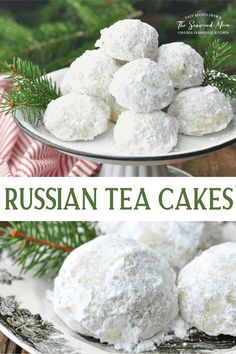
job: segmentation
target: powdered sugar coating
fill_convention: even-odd
[[[227,222],[222,225],[222,234],[220,238],[218,238],[218,243],[228,242],[229,241],[236,242],[236,222]]]
[[[236,282],[236,243],[232,242],[228,242],[212,247],[205,251],[182,269],[179,275],[178,282],[178,288],[180,309],[182,317],[193,326],[207,334],[216,336],[220,334],[236,335],[236,290],[235,286]]]
[[[70,93],[50,102],[44,115],[44,122],[45,126],[54,136],[63,141],[91,140],[96,136],[106,131],[108,127],[108,123],[110,118],[110,109],[101,98],[85,95],[73,93]]]
[[[174,42],[172,43],[165,44],[159,47],[156,60],[158,64],[163,65],[166,71],[170,77],[173,82],[175,88],[184,88],[201,85],[203,81],[204,77],[204,70],[203,59],[200,54],[195,51],[192,47],[182,42]]]
[[[200,87],[190,88],[182,91],[177,94],[168,109],[168,114],[172,115],[178,119],[180,133],[188,135],[193,135],[200,136],[220,131],[226,128],[233,117],[233,113],[230,101],[230,99],[222,93],[215,87],[209,85],[205,87]]]
[[[106,104],[110,107],[111,111],[111,121],[114,123],[116,123],[118,118],[120,114],[126,110],[128,110],[127,109],[121,106],[116,102],[115,98],[111,95],[109,95],[104,99]]]
[[[215,222],[99,222],[97,227],[100,233],[118,233],[123,238],[133,239],[146,244],[154,250],[162,255],[177,272],[184,266],[193,259],[196,255],[207,247],[209,247],[217,242],[221,235],[220,226]]]
[[[155,154],[167,153],[177,144],[178,132],[178,125],[176,119],[161,111],[152,112],[147,114],[137,113],[129,111],[124,111],[119,117],[114,129],[114,137],[116,145],[121,151],[125,151],[130,154],[139,155],[150,154],[154,155]]]
[[[165,257],[173,268],[178,271],[194,258],[197,254],[205,249],[209,244],[211,245],[215,243],[215,237],[220,234],[220,229],[217,223],[211,222],[156,222],[151,224],[151,231],[155,236],[154,247],[156,251],[160,252],[161,255]]]
[[[137,59],[121,67],[114,75],[113,79],[109,88],[109,92],[113,95],[118,103],[122,106],[134,111],[146,113],[161,109],[169,105],[174,95],[174,90],[172,82],[162,66],[160,66],[150,59]]]
[[[120,348],[130,345],[135,345],[141,340],[149,338],[167,326],[177,313],[177,295],[175,285],[175,275],[165,259],[146,246],[131,240],[125,240],[116,235],[106,235],[95,239],[71,252],[64,262],[54,283],[53,306],[55,312],[73,331],[100,339],[100,341],[116,345]]]
[[[152,26],[137,19],[126,19],[118,21],[109,27],[101,30],[101,35],[100,39],[96,42],[95,46],[100,47],[102,51],[107,54],[114,58],[124,61],[130,61],[141,58],[155,58],[157,54],[158,44],[158,34],[156,30]]]
[[[113,75],[120,67],[115,60],[105,54],[99,50],[87,50],[85,53],[74,61],[65,75],[60,85],[60,88],[63,94],[74,92],[102,97],[105,97],[109,95],[108,88],[111,82]]]

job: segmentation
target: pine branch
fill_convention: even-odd
[[[213,71],[208,72],[204,82],[205,85],[210,85],[215,86],[223,93],[232,98],[236,98],[236,76],[234,75],[230,76],[224,73],[215,71],[216,70],[211,70]]]
[[[34,237],[28,235],[16,229],[12,229],[9,233],[9,236],[23,239],[28,242],[31,242],[57,249],[66,252],[70,252],[76,248],[64,246],[62,245],[47,241],[47,240],[38,239]]]
[[[18,78],[18,80],[28,80],[30,81],[39,79],[41,76],[45,75],[45,72],[41,70],[39,66],[32,63],[26,60],[21,60],[21,59],[17,57],[16,59],[14,56],[12,64],[4,63],[3,64],[3,70],[5,67],[5,70],[9,72],[9,79],[7,79],[11,82],[15,82]]]
[[[203,86],[210,85],[217,87],[221,92],[228,96],[232,98],[236,98],[236,77],[233,75],[231,76],[224,73],[224,66],[226,66],[228,62],[231,57],[231,46],[226,42],[222,42],[218,39],[214,40],[205,53],[204,59],[205,75]]]
[[[59,36],[58,34],[57,37],[50,38],[47,40],[36,41],[29,46],[29,47],[24,50],[29,54],[32,52],[39,52],[43,50],[48,47],[51,48],[51,46],[57,46],[67,42],[70,43],[72,40],[80,38],[84,36],[85,36],[85,32],[81,31],[73,31],[75,32],[63,34]]]
[[[222,71],[228,60],[231,56],[231,46],[226,42],[222,42],[218,39],[216,39],[209,45],[207,50],[205,53],[205,68],[208,72],[209,71],[215,70]]]
[[[36,125],[42,122],[44,110],[45,110],[49,102],[61,96],[60,91],[52,81],[46,77],[45,71],[40,69],[40,67],[26,60],[23,60],[19,58],[14,58],[12,64],[4,63],[3,65],[3,69],[7,70],[9,75],[8,80],[11,83],[12,87],[8,93],[1,95],[3,101],[0,105],[0,110],[8,114],[15,116],[17,111],[21,111],[25,119],[31,123]]]
[[[3,229],[3,235],[0,239],[0,249],[10,249],[10,256],[14,259],[16,264],[20,267],[22,274],[32,269],[35,269],[35,276],[42,276],[46,275],[51,276],[55,276],[57,273],[69,252],[94,238],[96,235],[94,226],[90,223],[86,222],[11,222],[11,226]]]

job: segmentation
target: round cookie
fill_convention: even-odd
[[[187,89],[182,91],[177,94],[168,109],[168,114],[176,117],[179,123],[179,132],[188,135],[200,136],[220,131],[226,128],[233,117],[233,113],[230,101],[230,99],[218,90],[218,88],[209,85],[205,87],[196,87]]]
[[[100,50],[87,50],[83,55],[78,58],[73,62],[62,80],[60,87],[62,93],[65,94],[72,92],[74,92],[102,97],[104,98],[109,96],[108,89],[112,79],[113,75],[120,67],[115,60],[101,52]]]
[[[54,283],[53,306],[55,312],[73,331],[97,338],[102,342],[113,344],[119,349],[131,347],[141,341],[151,337],[165,328],[178,312],[177,295],[175,285],[175,275],[166,260],[148,247],[133,240],[125,240],[116,235],[105,235],[97,238],[83,245],[71,252],[64,262]]]
[[[137,19],[125,19],[119,21],[115,23],[109,27],[101,30],[101,35],[100,39],[96,42],[95,46],[98,47],[105,53],[116,59],[123,61],[130,61],[141,58],[155,58],[157,54],[158,44],[158,34],[156,30],[152,26]]]
[[[222,334],[236,336],[236,293],[235,289],[236,279],[236,243],[232,242],[228,242],[210,248],[197,257],[184,267],[181,271],[178,278],[178,292],[179,296],[180,312],[184,320],[193,326],[209,335],[216,336]]]
[[[166,71],[173,82],[175,88],[186,88],[201,85],[204,79],[204,68],[203,59],[200,54],[195,51],[192,47],[182,42],[174,42],[172,43],[165,44],[159,47],[156,61],[165,68]]]
[[[177,144],[178,134],[178,125],[176,119],[161,111],[158,111],[147,114],[137,113],[130,111],[126,111],[121,113],[114,128],[114,137],[117,147],[122,151],[128,152],[126,154],[141,155],[149,154],[147,155],[163,154],[169,152]]]
[[[163,68],[153,61],[149,59],[138,59],[129,63],[128,63],[123,66],[115,73],[110,86],[109,91],[120,105],[132,111],[146,113],[161,109],[169,105],[174,95],[174,90],[172,82]]]
[[[98,222],[98,232],[105,233],[118,233],[123,238],[133,239],[146,244],[166,258],[169,263],[177,272],[197,255],[201,251],[219,241],[221,233],[221,224],[214,222]]]
[[[222,226],[222,234],[220,238],[218,238],[218,243],[228,242],[229,241],[236,242],[236,222],[224,222]]]
[[[108,123],[110,118],[110,109],[101,98],[74,93],[70,93],[50,102],[44,114],[44,122],[45,126],[54,136],[63,141],[91,140],[96,136],[106,131],[108,127]]]

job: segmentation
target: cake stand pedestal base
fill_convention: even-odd
[[[180,169],[176,168],[172,166],[165,165],[139,166],[117,165],[107,164],[103,164],[98,174],[98,177],[190,177],[190,174]]]

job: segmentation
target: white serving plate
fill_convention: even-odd
[[[31,354],[92,354],[123,353],[114,350],[112,347],[102,344],[91,338],[86,338],[69,330],[57,316],[53,312],[51,303],[47,299],[46,294],[48,289],[52,289],[53,283],[51,280],[34,278],[29,272],[25,275],[19,275],[19,268],[13,264],[9,258],[3,257],[0,261],[0,329],[4,334],[21,347]],[[150,354],[199,354],[203,353],[220,354],[226,353],[231,354],[236,354],[236,338],[225,338],[209,341],[209,338],[201,337],[199,341],[195,341],[189,344],[186,340],[176,340],[171,343],[167,343],[161,348],[149,353]],[[204,350],[200,349],[199,345],[205,348]],[[139,354],[148,354],[147,352]]]
[[[48,289],[52,289],[52,281],[43,279],[38,279],[29,274],[19,276],[19,268],[13,265],[10,260],[5,258],[0,261],[0,330],[9,338],[31,354],[47,353],[54,354],[104,354],[110,352],[114,352],[113,349],[95,342],[87,340],[81,336],[69,330],[57,317],[53,312],[51,304],[46,297],[46,293]],[[46,327],[44,321],[48,321],[50,325]],[[13,307],[18,306],[18,311]]]
[[[174,150],[166,154],[154,155],[128,155],[124,152],[119,151],[115,144],[113,136],[113,129],[114,125],[110,123],[110,127],[108,131],[97,137],[92,141],[63,142],[56,138],[43,127],[36,127],[26,122],[20,112],[18,112],[15,117],[15,121],[23,131],[34,139],[70,155],[81,157],[97,162],[109,164],[123,164],[132,166],[143,165],[164,165],[168,163],[172,163],[177,161],[189,159],[206,154],[236,142],[236,118],[231,122],[226,129],[220,132],[200,137],[196,137],[180,135],[178,144],[174,149]],[[65,68],[60,70],[52,72],[49,76],[58,84],[60,83],[64,75],[68,69]]]

